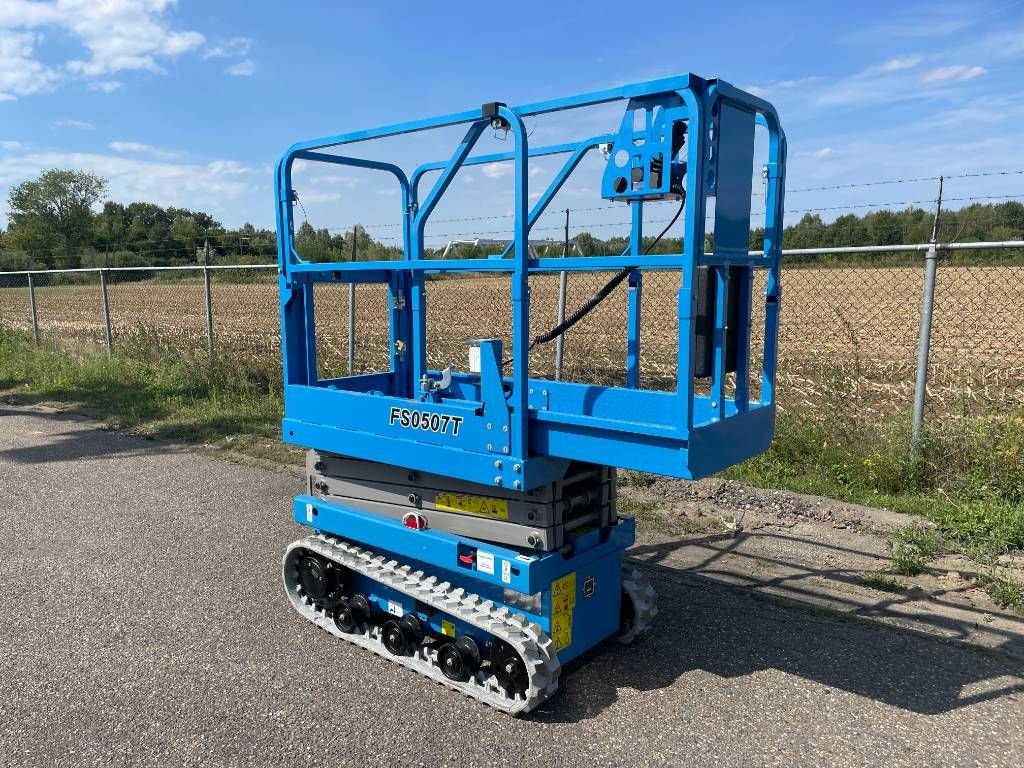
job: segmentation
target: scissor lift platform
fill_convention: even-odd
[[[633,521],[614,513],[614,466],[682,478],[699,478],[765,451],[773,435],[785,139],[771,105],[724,82],[685,75],[516,107],[494,102],[466,112],[298,143],[285,152],[276,169],[286,442],[311,448],[307,494],[296,498],[295,521],[314,528],[313,538],[294,543],[285,556],[284,575],[289,597],[301,614],[335,633],[510,713],[528,711],[555,691],[560,664],[613,634],[632,641],[655,613],[652,589],[633,568],[622,569],[622,553],[633,541]],[[403,258],[395,261],[311,263],[295,251],[293,167],[296,160],[379,171],[393,179],[399,192]],[[547,334],[530,334],[530,278],[615,271],[603,295],[627,282],[625,387],[530,377],[529,351],[566,331],[604,297],[599,295]],[[460,169],[491,163],[511,163],[514,191],[513,242],[484,259],[428,259],[424,243],[426,224]],[[534,258],[529,245],[531,229],[587,154],[599,149],[607,154],[600,196],[628,207],[632,222],[628,247],[620,254]],[[323,282],[385,285],[388,298],[389,358],[386,370],[324,379],[318,376],[314,288]],[[428,277],[471,273],[499,274],[511,285],[511,338],[507,347],[497,338],[478,339],[444,372],[427,367],[426,284]],[[656,271],[678,276],[676,383],[668,392],[643,389],[640,373],[643,276]],[[462,125],[466,132],[448,160],[424,162],[409,174],[396,164],[349,155],[367,141]],[[525,118],[616,102],[625,107],[619,128],[558,145],[530,147]],[[645,204],[677,201],[678,221],[679,253],[651,254],[643,228]],[[765,128],[763,251],[748,252],[757,125]],[[559,156],[566,158],[551,182],[530,196],[530,160]],[[508,131],[514,142],[511,152],[472,154],[486,130]],[[565,510],[560,496],[583,467],[595,482]],[[755,300],[762,318],[760,366],[751,363],[751,325]]]

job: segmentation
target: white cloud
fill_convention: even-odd
[[[508,162],[495,162],[481,165],[481,172],[487,177],[493,179],[498,179],[512,174],[513,170],[512,164]]]
[[[952,65],[933,69],[925,73],[921,78],[921,82],[925,84],[952,82],[960,82],[970,80],[984,75],[988,72],[984,67],[978,66],[969,67],[965,65]]]
[[[66,118],[61,118],[54,121],[54,126],[62,128],[72,128],[80,130],[91,130],[95,127],[91,123],[81,120]]]
[[[305,204],[311,204],[331,202],[340,200],[342,196],[340,192],[309,191],[309,192],[300,193],[300,199]]]
[[[216,161],[204,164],[194,163],[177,163],[112,154],[64,152],[57,151],[0,156],[0,186],[7,186],[35,176],[46,168],[75,168],[93,172],[109,180],[110,199],[126,202],[144,200],[165,206],[169,205],[222,212],[228,204],[248,201],[268,193],[269,178],[262,168],[245,166],[234,161]]]
[[[251,49],[253,41],[246,37],[239,36],[220,41],[216,44],[208,48],[203,54],[203,59],[218,58],[230,58],[247,56]]]
[[[879,66],[881,72],[893,72],[900,71],[912,68],[916,66],[922,61],[922,57],[918,55],[891,58]]]
[[[834,155],[834,151],[832,147],[827,146],[816,150],[803,151],[794,153],[795,157],[807,157],[817,159],[824,159],[833,155]]]
[[[163,74],[160,61],[173,58],[198,48],[205,42],[204,36],[196,31],[173,30],[163,15],[176,4],[176,0],[40,0],[1,0],[0,5],[0,98],[32,94],[53,89],[61,78],[69,74],[91,79],[122,71],[140,70]],[[88,57],[68,60],[60,67],[50,67],[37,60],[33,51],[40,40],[37,29],[54,28],[75,38],[88,51]],[[108,80],[95,89],[106,92],[117,88]]]
[[[147,154],[160,159],[171,159],[181,155],[178,153],[166,150],[143,143],[127,141],[114,141],[109,143],[109,148],[118,153],[138,153]]]
[[[393,196],[398,194],[399,190],[396,188],[389,187],[375,190],[376,194],[384,196]]]
[[[245,59],[230,66],[225,69],[225,73],[232,76],[241,77],[247,77],[253,75],[255,72],[255,63],[249,59]]]
[[[94,81],[87,85],[88,90],[97,92],[108,93],[108,94],[118,90],[123,86],[123,83],[119,81]]]
[[[21,142],[9,140],[0,141],[0,149],[9,150],[17,150],[23,148]]]
[[[470,184],[475,182],[475,177],[469,174],[464,174],[462,178],[463,183]]]
[[[348,189],[352,189],[362,183],[363,179],[353,176],[341,174],[321,174],[311,178],[311,182],[317,184],[339,185]]]
[[[0,25],[0,101],[8,101],[20,96],[44,92],[52,90],[58,79],[58,73],[37,61],[34,57],[34,48],[41,40],[41,36],[30,32],[13,32],[5,30]]]

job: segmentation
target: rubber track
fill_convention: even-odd
[[[634,622],[631,628],[617,637],[618,642],[625,644],[630,644],[648,630],[658,613],[656,592],[651,582],[638,568],[624,564],[622,571],[622,589],[632,602],[634,607]]]
[[[329,633],[420,673],[441,684],[509,714],[518,715],[528,712],[552,696],[558,687],[560,665],[553,642],[536,623],[528,622],[523,615],[423,572],[363,549],[349,542],[321,534],[293,542],[286,550],[282,565],[285,590],[292,605],[299,613]],[[298,579],[297,561],[301,550],[308,550],[431,607],[437,611],[454,617],[509,644],[520,656],[527,668],[528,684],[525,694],[508,694],[486,667],[465,682],[453,681],[444,676],[437,663],[437,654],[440,644],[422,645],[410,656],[394,656],[383,646],[379,625],[366,625],[361,634],[341,632],[335,625],[331,613],[315,606],[310,598],[304,596]]]

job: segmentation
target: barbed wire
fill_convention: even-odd
[[[140,244],[174,242],[171,238],[99,243],[91,246],[93,253],[127,251],[140,256],[177,253],[195,254],[202,251],[208,241],[211,248],[240,248],[239,255],[246,256],[271,255],[276,249],[276,238],[272,230],[257,230],[250,234],[231,232],[210,232],[189,239],[190,244],[138,250]],[[874,202],[786,209],[785,214],[821,213],[876,208],[903,208],[920,205],[935,206],[934,197],[909,200]],[[793,191],[814,191],[938,180],[938,176],[883,180],[817,187],[808,187]],[[507,234],[507,230],[485,229],[435,233],[428,230],[426,237],[430,240],[500,234]],[[943,202],[956,203],[1024,199],[1024,193],[996,195],[975,195],[946,197]],[[460,217],[432,220],[430,225],[506,220],[514,218],[514,212],[481,216]],[[570,222],[570,228],[578,232],[594,229],[631,226],[631,221],[616,221],[593,220],[584,222]],[[999,171],[969,172],[944,178],[962,178],[1024,175],[1024,169]],[[315,231],[347,232],[356,227],[367,229],[400,227],[401,221],[327,228]],[[574,214],[589,213],[612,210],[623,211],[624,204],[607,204],[569,209]],[[531,232],[564,231],[564,223],[553,225],[533,225]],[[402,236],[374,233],[370,236],[376,241],[398,242]],[[666,223],[669,219],[645,219],[645,226]],[[563,215],[565,209],[545,211],[542,216]],[[916,225],[910,223],[892,225],[906,231]],[[751,217],[765,216],[765,210],[752,211]],[[989,220],[994,220],[995,210],[985,210]],[[944,227],[962,225],[943,223]],[[714,213],[709,212],[707,218],[712,220]]]

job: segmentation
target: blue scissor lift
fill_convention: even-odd
[[[284,440],[309,449],[307,492],[294,500],[294,519],[314,531],[288,548],[282,565],[286,592],[299,613],[328,631],[508,713],[528,712],[555,692],[561,666],[611,636],[628,642],[645,630],[656,611],[654,591],[640,572],[622,561],[635,536],[634,520],[615,512],[615,466],[689,479],[721,470],[767,449],[772,437],[786,139],[771,105],[720,80],[705,80],[689,74],[515,107],[496,102],[464,112],[294,144],[279,161],[275,175],[284,379]],[[296,160],[381,171],[397,181],[401,203],[402,260],[311,264],[295,252],[292,169]],[[484,259],[426,259],[424,227],[460,168],[496,162],[511,163],[514,188],[513,243]],[[599,148],[607,157],[600,196],[631,209],[630,244],[621,255],[531,259],[530,230],[586,155]],[[511,345],[493,337],[470,343],[463,371],[427,369],[426,276],[488,272],[511,282]],[[380,284],[388,289],[389,369],[328,379],[318,377],[314,286],[323,283]],[[624,281],[628,292],[625,387],[531,378],[529,350],[562,334]],[[677,381],[669,392],[640,387],[642,276],[655,271],[673,272],[679,277]],[[616,272],[611,281],[560,325],[530,336],[530,279],[561,272]],[[349,155],[364,142],[454,125],[467,130],[448,160],[422,164],[409,175],[396,164]],[[571,143],[530,148],[524,118],[617,102],[625,108],[619,129]],[[764,252],[748,253],[756,125],[766,128]],[[681,253],[653,254],[643,231],[643,206],[654,201],[676,201],[680,212],[662,235],[683,238]],[[531,159],[564,155],[563,167],[530,206]],[[472,154],[480,136],[491,129],[511,133],[515,148],[500,154]],[[754,302],[764,302],[761,370],[751,369],[751,321]],[[705,253],[705,233],[713,235],[713,247]]]

